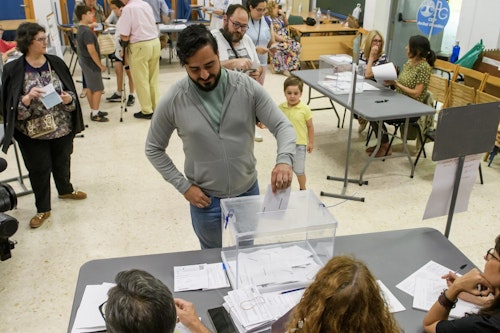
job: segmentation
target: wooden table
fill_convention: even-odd
[[[5,30],[17,30],[17,29],[21,23],[28,22],[36,22],[36,20],[34,19],[23,19],[21,20],[0,20],[0,26]]]
[[[328,18],[326,14],[322,14],[321,19],[321,23],[339,23],[339,19],[335,17],[331,16]],[[291,13],[291,15],[295,16],[299,16],[303,17],[304,21],[309,17],[316,19],[316,15],[317,13],[313,11],[312,11],[301,16],[299,13]]]
[[[357,33],[357,29],[349,28],[345,27],[340,24],[323,24],[312,26],[304,24],[300,25],[290,25],[289,28],[292,36],[297,36],[302,46],[300,58],[301,61],[310,62],[313,68],[315,68],[313,61],[319,61],[320,55],[331,54],[352,54],[353,41]]]

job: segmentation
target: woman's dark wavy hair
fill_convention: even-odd
[[[382,295],[375,278],[364,263],[348,256],[335,256],[317,273],[315,280],[306,290],[300,302],[295,308],[287,325],[287,332],[293,332],[297,327],[296,333],[358,333],[362,332],[391,333],[397,333],[401,332]]]
[[[256,7],[262,2],[267,2],[267,0],[247,0],[246,3],[246,5],[249,12],[251,8],[255,8]]]
[[[429,40],[424,36],[420,35],[411,36],[408,44],[409,48],[409,52],[411,56],[417,56],[426,59],[430,66],[433,67],[436,59],[436,53],[431,49]]]
[[[211,45],[213,49],[214,53],[218,54],[218,46],[216,40],[206,26],[202,24],[194,24],[189,26],[180,33],[178,41],[176,47],[177,54],[181,65],[184,66],[187,64],[187,59],[193,56],[198,50],[207,45]]]
[[[486,316],[498,315],[500,312],[500,294],[499,294],[492,300],[493,301],[481,309],[478,313],[479,315]],[[495,241],[495,250],[499,255],[500,253],[500,235],[498,235]],[[494,259],[489,259],[492,260],[496,260]]]
[[[22,54],[27,55],[29,47],[33,41],[36,35],[40,32],[45,32],[46,30],[45,28],[37,23],[29,22],[25,22],[18,26],[16,33],[16,37],[15,39],[17,44],[17,48]]]

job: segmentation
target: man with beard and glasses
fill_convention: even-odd
[[[255,46],[250,37],[245,34],[248,28],[249,15],[247,9],[241,5],[236,4],[229,6],[223,21],[223,28],[211,31],[216,39],[219,46],[219,57],[222,67],[233,70],[247,72],[253,78],[262,84],[259,80],[262,74],[264,69],[260,64]]]
[[[259,194],[254,147],[255,120],[257,116],[269,129],[277,139],[277,153],[276,164],[272,171],[270,180],[273,192],[290,187],[293,178],[292,165],[295,149],[295,133],[293,127],[272,99],[258,83],[246,74],[221,68],[216,40],[204,25],[190,25],[180,34],[176,49],[180,62],[185,68],[188,75],[176,83],[161,99],[154,113],[146,142],[146,155],[165,180],[172,184],[189,201],[192,224],[202,248],[221,248],[222,241],[220,199]],[[184,175],[180,172],[166,153],[170,138],[175,130],[182,141],[185,154]]]

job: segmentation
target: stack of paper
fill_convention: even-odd
[[[174,266],[174,291],[203,290],[216,289],[229,287],[230,285],[225,272],[225,268],[223,264],[219,262],[219,263],[182,266]]]
[[[414,297],[413,304],[413,308],[421,310],[428,311],[438,298],[441,292],[448,287],[447,286],[446,280],[440,277],[447,274],[452,270],[431,260],[407,278],[398,284],[396,287]],[[453,318],[461,318],[467,313],[475,313],[478,311],[478,307],[471,303],[463,301],[459,299],[455,308],[452,309],[449,316]]]
[[[303,287],[297,290],[261,294],[256,286],[249,286],[231,291],[224,298],[224,305],[230,314],[236,326],[240,332],[258,332],[268,330],[273,322],[282,316],[291,309],[299,302],[304,291]]]
[[[278,286],[293,283],[298,283],[305,287],[311,283],[321,266],[316,263],[311,252],[296,245],[286,247],[282,246],[258,250],[250,253],[240,252],[238,266],[238,286],[242,286],[255,285],[259,287],[263,287]],[[230,267],[236,267],[236,262],[229,262]]]

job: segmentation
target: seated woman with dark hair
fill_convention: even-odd
[[[306,290],[301,300],[294,310],[287,326],[287,332],[306,333],[360,333],[364,332],[389,333],[401,332],[382,295],[376,280],[365,264],[353,258],[345,256],[335,256],[317,274],[315,280]]]
[[[452,272],[442,277],[448,280],[448,289],[444,290],[437,300],[425,316],[423,323],[425,332],[430,333],[445,333],[449,332],[458,333],[496,333],[500,332],[500,235],[498,235],[495,242],[495,247],[488,250],[484,258],[486,261],[483,274],[477,269],[473,269],[461,277]],[[454,320],[448,320],[450,311],[454,306],[459,297],[477,304],[484,304],[477,314],[470,314],[462,318]]]

